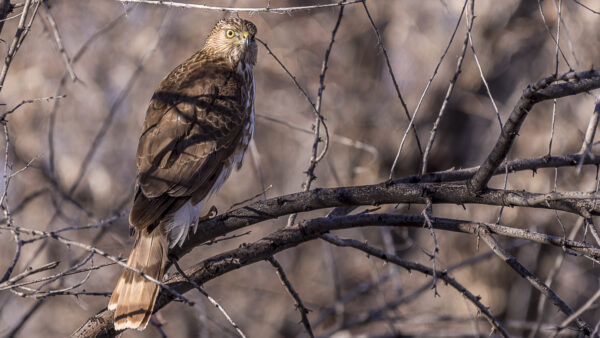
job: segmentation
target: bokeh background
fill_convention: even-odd
[[[147,104],[160,79],[199,48],[215,22],[229,13],[148,5],[123,4],[114,0],[54,0],[46,1],[78,80],[72,81],[59,51],[48,14],[42,6],[29,33],[12,64],[0,96],[6,110],[27,99],[66,94],[65,98],[26,104],[9,117],[9,159],[15,172],[33,158],[33,165],[13,178],[7,196],[15,225],[47,231],[70,226],[92,224],[119,214],[123,216],[110,225],[90,230],[69,232],[65,236],[97,247],[116,256],[128,254],[132,242],[128,235],[126,212],[130,205],[135,174],[135,151]],[[359,325],[349,325],[373,311],[404,298],[431,280],[417,273],[398,270],[360,252],[314,241],[276,255],[308,309],[316,335],[415,336],[489,335],[489,326],[460,294],[440,283],[438,298],[430,287]],[[330,57],[321,107],[331,134],[330,150],[317,168],[314,188],[378,183],[387,179],[399,144],[408,122],[397,96],[377,38],[361,3],[346,6]],[[276,61],[259,45],[259,61],[255,69],[256,91],[255,147],[244,165],[207,205],[215,204],[220,212],[265,190],[268,198],[301,190],[311,153],[314,116],[311,107]],[[526,85],[555,72],[555,43],[558,1],[507,0],[503,1],[476,1],[472,42],[502,120],[506,118]],[[367,1],[375,23],[380,30],[400,89],[412,114],[450,38],[463,7],[464,0],[417,1]],[[456,86],[430,156],[429,171],[476,166],[484,159],[499,135],[500,126],[469,46]],[[204,285],[206,290],[216,298],[249,337],[288,337],[305,335],[295,306],[268,262],[260,262],[225,275]],[[258,25],[258,37],[265,41],[315,101],[323,59],[340,9],[336,7],[297,12],[238,14]],[[481,299],[515,336],[527,336],[540,318],[543,325],[539,337],[550,335],[549,327],[565,319],[549,302],[538,311],[539,293],[495,256],[453,271],[453,276]],[[0,293],[0,336],[65,337],[107,305],[107,296],[59,295],[40,299],[20,297],[6,290]],[[594,95],[581,95],[536,105],[524,125],[508,159],[547,155],[555,115],[551,154],[578,153],[594,104]],[[599,269],[588,259],[566,255],[560,248],[503,240],[521,262],[544,281],[560,259],[565,258],[551,286],[571,307],[580,307],[598,288]],[[568,63],[559,55],[559,72],[589,69],[600,64],[599,16],[570,0],[561,1],[562,19],[560,45]],[[169,337],[208,337],[235,336],[235,332],[218,311],[196,292],[189,292],[195,308],[173,302],[154,316]],[[397,253],[402,257],[431,266],[432,239],[428,229],[385,229],[375,227],[346,230],[339,233]],[[574,168],[546,169],[510,174],[506,187],[537,192],[595,190],[597,169],[588,165],[579,172]],[[465,38],[466,24],[464,18],[414,121],[421,141],[425,145],[443,100]],[[59,268],[35,276],[53,275],[82,261],[88,253],[49,239],[26,245],[15,272],[60,260]],[[563,236],[562,222],[568,234],[578,223],[576,216],[554,211],[507,208],[502,213],[502,224]],[[446,268],[488,251],[474,236],[437,231],[437,268]],[[243,237],[197,248],[181,261],[184,266],[257,239],[285,224],[287,217],[242,229]],[[498,219],[500,207],[435,205],[433,215],[492,222]],[[113,265],[92,272],[88,280],[74,291],[110,293],[121,269]],[[409,134],[393,177],[417,174],[421,158],[413,134]],[[0,231],[0,270],[3,274],[14,256],[15,244],[11,233]],[[44,286],[44,290],[60,289],[80,283],[86,274],[74,274]],[[239,7],[266,6],[268,1],[197,1],[202,4]],[[4,54],[17,26],[18,17],[5,22],[0,49]],[[383,211],[420,214],[422,205],[381,206]],[[161,337],[154,325],[143,332],[125,332],[122,337]],[[272,7],[309,5],[315,1],[271,1]],[[600,311],[594,308],[582,316],[595,325]],[[83,266],[101,265],[107,261],[95,256]],[[501,189],[505,178],[496,176],[490,184]],[[326,211],[298,215],[300,219],[323,215]],[[584,241],[583,227],[575,237]],[[594,1],[584,2],[600,11]],[[331,307],[334,315],[324,315]]]

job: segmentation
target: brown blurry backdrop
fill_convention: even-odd
[[[41,5],[30,31],[14,59],[0,95],[0,101],[9,109],[26,99],[62,95],[66,98],[26,104],[9,116],[10,156],[13,172],[35,157],[31,167],[12,178],[7,199],[15,225],[48,231],[70,226],[92,224],[122,213],[117,222],[97,229],[64,233],[65,237],[95,246],[115,256],[128,254],[132,243],[128,235],[127,215],[135,176],[135,150],[147,103],[160,79],[199,48],[215,22],[228,13],[150,5],[123,4],[113,0],[55,0],[47,1],[66,53],[71,59],[88,39],[112,21],[113,25],[95,38],[72,64],[79,81],[61,80],[67,72],[46,9]],[[317,167],[314,188],[380,183],[386,180],[408,121],[398,99],[375,34],[361,3],[346,6],[330,57],[321,109],[332,137],[329,152]],[[256,69],[256,149],[211,202],[221,211],[262,191],[261,172],[269,198],[302,190],[313,142],[311,129],[315,119],[311,107],[276,61],[260,46]],[[431,279],[387,265],[356,250],[340,248],[315,240],[276,255],[308,309],[315,334],[330,334],[367,312],[410,293]],[[527,85],[555,72],[555,43],[543,23],[540,6],[551,34],[556,35],[557,14],[555,1],[510,0],[502,1],[476,1],[472,42],[503,121]],[[463,7],[464,0],[394,1],[372,0],[366,3],[381,33],[400,89],[411,115],[448,42]],[[499,135],[499,124],[469,46],[455,89],[430,156],[429,171],[476,166],[484,160]],[[260,262],[227,274],[204,285],[249,337],[306,336],[292,301],[268,262]],[[258,26],[258,37],[266,42],[315,101],[322,62],[340,9],[334,7],[286,13],[240,13]],[[490,326],[458,292],[438,282],[439,298],[430,289],[365,324],[337,331],[338,337],[353,335],[488,335]],[[557,325],[566,317],[547,302],[541,314],[537,309],[540,293],[495,256],[453,272],[453,276],[482,300],[514,336],[526,336],[539,317],[544,324]],[[19,325],[16,337],[66,336],[107,305],[107,296],[57,295],[43,299],[25,298],[0,290],[0,336],[9,335]],[[570,0],[562,1],[561,47],[573,70],[587,70],[600,63],[600,17]],[[192,308],[174,301],[154,316],[169,337],[207,337],[236,336],[230,324],[203,296],[194,291],[185,294],[197,304]],[[432,238],[428,229],[386,229],[371,227],[335,232],[381,248],[394,249],[399,256],[431,266]],[[593,95],[579,95],[557,100],[552,155],[578,152],[595,103]],[[510,174],[507,188],[549,193],[555,184],[560,191],[592,191],[595,187],[595,166],[584,166],[579,174],[576,168],[543,169]],[[419,110],[414,124],[424,146],[456,67],[465,36],[464,16],[453,42]],[[551,286],[571,306],[578,309],[598,288],[599,269],[588,259],[567,255]],[[553,104],[549,101],[535,106],[520,132],[508,159],[547,155],[551,133]],[[59,268],[33,276],[37,278],[69,269],[87,256],[85,251],[48,239],[25,245],[13,274],[54,261],[61,261]],[[502,215],[502,224],[563,236],[558,217],[569,233],[578,219],[575,215],[542,209],[506,208]],[[488,250],[475,236],[437,231],[437,268],[445,268]],[[259,238],[285,225],[287,216],[239,231],[249,235],[196,249],[181,261],[183,267]],[[510,250],[521,263],[544,280],[563,251],[559,248],[529,243]],[[495,222],[501,208],[481,205],[433,205],[434,216]],[[111,292],[121,268],[113,265],[92,272],[87,282],[72,291]],[[414,136],[409,133],[393,177],[417,174],[420,160]],[[12,232],[0,231],[0,273],[4,273],[14,257],[15,245]],[[325,310],[360,286],[382,280],[337,309],[338,313],[315,324]],[[60,278],[43,288],[54,290],[76,285],[86,277],[81,273]],[[0,50],[5,53],[17,27],[18,17],[5,22]],[[197,1],[202,4],[239,7],[266,6],[267,1]],[[381,211],[421,214],[421,205],[384,205]],[[160,337],[159,331],[151,325],[144,332],[125,332],[122,337]],[[272,1],[270,7],[309,5],[314,1]],[[600,314],[595,307],[581,317],[595,326]],[[502,188],[505,177],[497,175],[489,186]],[[326,211],[299,214],[299,219],[325,215]],[[108,263],[97,255],[84,266]],[[560,56],[559,73],[570,69]],[[507,246],[523,242],[504,240]],[[82,169],[86,156],[90,156],[88,166]],[[592,0],[586,4],[600,10]],[[552,332],[541,330],[540,338]],[[70,193],[82,172],[82,179]]]

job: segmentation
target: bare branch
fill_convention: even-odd
[[[594,110],[588,124],[582,145],[580,151],[582,158],[588,153],[591,153],[592,144],[595,137],[596,132],[598,124],[600,117],[600,98],[596,98]],[[580,163],[578,167],[578,172],[581,170],[582,164]]]
[[[184,277],[186,281],[193,285],[195,289],[196,289],[202,294],[225,316],[228,321],[233,327],[240,337],[247,338],[243,332],[239,327],[232,319],[222,306],[212,297],[198,284],[194,280],[190,279],[180,267],[176,260],[171,261],[176,268],[180,275]]]
[[[403,304],[413,301],[432,287],[432,281],[427,281],[420,286],[408,293],[388,302],[382,307],[362,313],[347,321],[339,327],[327,333],[328,336],[338,331],[352,328],[361,325],[366,324],[377,318],[381,318],[385,312],[392,310]],[[486,260],[494,256],[493,251],[489,251],[462,261],[447,268],[443,271],[447,274],[458,269],[476,264],[484,260]],[[519,247],[525,244],[527,242],[523,242],[510,247]]]
[[[53,269],[58,266],[60,262],[56,261],[56,262],[47,263],[47,264],[40,266],[42,267],[36,268],[28,269],[17,275],[0,284],[0,290],[1,290],[5,289],[3,287],[7,285],[11,285],[17,282],[22,279],[37,273]]]
[[[600,88],[600,71],[591,71],[582,72],[571,72],[558,76],[553,75],[543,79],[525,89],[518,103],[514,108],[504,126],[500,136],[494,147],[475,175],[469,180],[468,185],[471,191],[475,193],[481,192],[485,187],[496,169],[505,158],[515,139],[526,116],[535,104],[546,100],[559,98],[577,94]]]
[[[339,12],[337,20],[331,34],[331,39],[327,49],[326,49],[319,78],[320,85],[318,90],[317,101],[315,105],[315,114],[316,116],[314,126],[314,139],[308,168],[306,171],[307,178],[303,184],[303,191],[307,191],[310,190],[312,183],[316,178],[314,172],[318,164],[325,155],[329,146],[329,132],[326,124],[324,118],[321,113],[322,102],[322,98],[325,87],[325,77],[328,67],[329,57],[335,41],[335,37],[343,17],[344,6],[340,6]],[[318,150],[320,141],[321,142],[320,127],[322,123],[326,138],[322,150],[319,154]],[[295,221],[297,214],[294,213],[289,216],[287,226],[292,225]]]
[[[302,222],[297,225],[283,228],[269,235],[258,241],[210,258],[188,269],[185,273],[198,284],[202,284],[228,272],[265,259],[288,248],[294,247],[301,243],[314,239],[331,230],[353,227],[375,225],[404,226],[421,227],[425,220],[423,216],[403,215],[369,214],[319,218]],[[492,224],[468,222],[438,218],[430,218],[433,227],[442,230],[458,231],[477,234],[484,228],[497,234],[526,239],[545,244],[560,246],[596,258],[600,258],[600,249],[590,247],[583,243],[566,240],[562,237],[551,236],[517,228],[508,227]],[[92,318],[72,335],[77,337],[93,334],[100,336],[114,336],[112,325],[114,319],[111,311],[105,310]],[[189,291],[193,286],[187,282],[186,278],[180,275],[174,275],[165,282],[177,292],[182,293]],[[174,298],[170,292],[162,292],[155,307],[156,312]],[[176,248],[171,251],[171,255],[180,254],[181,250]],[[199,232],[205,227],[200,225]],[[439,272],[440,279],[444,272]],[[432,273],[430,268],[424,268]]]
[[[12,5],[9,0],[2,0],[0,3],[0,32],[2,31],[4,23],[4,22],[9,19],[6,18],[9,13],[16,8],[16,5]],[[22,13],[18,14],[21,15],[21,14]]]
[[[4,59],[4,64],[2,69],[0,72],[0,91],[3,89],[8,70],[15,55],[29,32],[34,19],[36,15],[41,2],[40,0],[26,0],[16,32],[8,51]],[[25,22],[29,14],[30,10],[32,11],[29,22]]]
[[[585,164],[600,164],[600,155],[590,154],[582,155],[578,153],[559,156],[547,156],[519,159],[502,164],[494,171],[493,175],[498,175],[505,174],[507,170],[510,173],[527,170],[531,170],[535,174],[539,169],[548,168],[558,168],[562,167],[575,166],[579,167]],[[480,167],[475,167],[462,169],[442,171],[420,175],[414,175],[396,179],[393,181],[400,183],[417,183],[452,182],[468,180],[478,171]]]
[[[546,201],[547,194],[539,194],[518,190],[503,190],[489,189],[477,196],[470,193],[469,189],[463,184],[405,184],[389,182],[385,182],[377,185],[372,185],[349,187],[316,189],[311,191],[292,194],[256,202],[205,221],[200,224],[197,232],[188,239],[181,248],[176,247],[173,252],[177,257],[181,257],[195,247],[206,241],[259,222],[295,213],[341,206],[362,205],[399,204],[397,203],[426,204],[426,196],[436,203],[471,204],[503,205],[563,210],[579,215],[582,210],[588,210],[593,214],[600,214],[600,206],[588,199],[578,199],[577,194],[565,193],[556,193],[552,199]],[[419,227],[424,223],[424,219],[420,219]],[[542,199],[546,203],[539,203]]]
[[[574,0],[574,2],[587,10],[594,14],[596,14],[600,15],[600,11],[593,10],[593,9],[580,2],[579,0]]]
[[[68,195],[73,194],[81,182],[91,162],[94,155],[97,151],[100,144],[104,138],[114,119],[120,107],[144,69],[144,66],[146,62],[154,52],[158,46],[163,26],[164,28],[164,16],[158,29],[157,37],[154,42],[139,60],[134,71],[130,76],[126,84],[110,107],[110,109],[101,126],[94,138],[79,169],[78,173],[74,182],[69,189]]]
[[[367,6],[366,1],[363,1],[363,6],[366,14],[377,37],[378,44],[382,51],[386,62],[387,68],[392,80],[397,95],[401,103],[402,107],[409,122],[409,129],[412,124],[412,128],[419,151],[422,156],[423,152],[416,128],[414,125],[413,118],[411,118],[408,108],[402,96],[390,62],[388,54],[384,44],[383,39],[380,32],[375,23],[369,11]],[[389,178],[391,178],[396,165],[400,154],[401,148],[399,148],[391,168]]]
[[[490,312],[488,308],[480,302],[480,297],[474,295],[467,289],[443,271],[437,271],[417,263],[404,260],[397,256],[390,254],[361,242],[351,239],[341,239],[329,234],[322,237],[322,238],[335,245],[354,248],[381,259],[398,265],[410,271],[414,270],[432,276],[437,276],[445,282],[453,287],[478,308],[481,312],[488,320],[491,326],[496,330],[504,337],[510,337],[510,335],[494,315]]]
[[[274,257],[270,257],[267,259],[276,270],[276,272],[282,284],[294,300],[296,308],[301,314],[301,320],[303,324],[306,331],[310,337],[314,337],[310,323],[308,319],[307,315],[309,311],[304,305],[300,297],[293,287],[281,265]]]
[[[194,303],[188,300],[172,288],[141,271],[130,266],[123,262],[118,258],[111,255],[99,249],[89,245],[65,238],[55,233],[29,229],[21,227],[12,227],[0,226],[0,229],[11,230],[15,231],[15,232],[24,234],[49,237],[65,244],[75,246],[90,252],[106,258],[111,261],[118,264],[123,267],[132,271],[154,283],[155,283],[161,286],[189,305],[193,306]]]
[[[77,81],[78,79],[77,75],[76,75],[72,64],[71,59],[68,55],[65,49],[57,26],[53,16],[47,3],[44,0],[44,12],[51,27],[55,43],[62,58],[64,63],[65,63],[65,67],[72,81]]]
[[[574,321],[578,321],[580,316],[585,312],[590,309],[590,308],[596,300],[600,298],[600,289],[598,289],[594,295],[593,295],[576,311],[575,311],[559,325],[557,334],[561,330],[567,328],[570,323]]]
[[[30,99],[21,101],[21,102],[14,107],[0,115],[0,120],[5,120],[7,116],[13,113],[19,108],[23,105],[26,104],[42,101],[58,100],[66,97],[66,95],[57,95],[55,96],[51,96],[40,98]]]
[[[422,159],[421,170],[420,172],[422,176],[427,172],[428,158],[434,143],[441,120],[446,110],[449,101],[452,95],[454,88],[462,69],[462,65],[466,52],[469,39],[466,35],[463,45],[461,53],[457,61],[456,69],[453,77],[451,80],[439,112],[435,122],[430,133],[430,136]],[[466,28],[471,31],[474,20],[470,20],[470,25]],[[467,4],[466,0],[463,8],[463,12]],[[457,25],[460,24],[460,18],[462,18],[462,13]]]
[[[278,7],[248,8],[227,7],[211,6],[196,4],[189,4],[177,2],[157,0],[117,0],[123,3],[140,3],[164,6],[170,7],[207,10],[229,12],[246,12],[253,13],[264,12],[282,14],[297,11],[301,11],[324,8],[342,6],[358,3],[364,0],[349,0],[336,3],[304,6]]]
[[[492,237],[490,231],[484,227],[481,227],[478,233],[484,242],[502,259],[515,271],[529,282],[544,295],[552,300],[555,305],[564,313],[568,316],[572,315],[574,312],[569,305],[564,302],[559,296],[536,276],[525,268],[524,266],[517,261],[515,257],[502,248],[498,242]],[[578,328],[586,334],[590,334],[592,331],[591,327],[586,322],[579,318],[576,319]]]

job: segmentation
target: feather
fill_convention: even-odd
[[[169,236],[170,243],[169,248],[173,248],[177,245],[182,246],[189,233],[190,227],[193,224],[196,228],[199,218],[202,205],[202,201],[195,205],[194,205],[189,201],[180,208],[170,217],[164,222],[164,226]]]
[[[238,18],[219,20],[209,35],[203,48],[167,75],[157,87],[147,110],[142,134],[139,139],[136,161],[138,171],[133,204],[129,217],[130,225],[138,234],[127,264],[159,281],[163,275],[168,249],[183,244],[192,226],[196,232],[202,203],[222,186],[234,168],[240,168],[253,133],[254,123],[254,90],[253,67],[256,63],[257,47],[255,40],[256,26],[251,22]],[[127,268],[121,274],[107,308],[115,311],[115,329],[122,330],[127,328],[144,329],[150,319],[160,287]],[[238,32],[235,38],[224,35],[229,29]]]
[[[153,310],[160,286],[129,269],[125,269],[121,275],[110,300],[108,308],[115,311],[115,329],[119,331],[129,328],[143,330],[147,325]],[[166,234],[158,228],[149,234],[145,231],[139,232],[128,260],[128,265],[158,280],[162,278],[167,257],[168,239]]]

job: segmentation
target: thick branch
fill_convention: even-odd
[[[552,76],[541,80],[532,86],[527,87],[505,123],[502,131],[494,147],[484,162],[473,177],[468,181],[468,185],[471,191],[478,193],[484,189],[497,168],[507,155],[527,115],[535,104],[545,100],[554,99],[577,94],[600,88],[600,72],[596,71],[578,72],[572,72],[561,75],[560,77]],[[565,83],[551,84],[558,81],[566,81]]]
[[[239,248],[214,256],[199,263],[185,271],[186,275],[200,285],[231,271],[268,258],[277,253],[300,244],[314,239],[329,231],[339,229],[361,226],[380,225],[422,227],[425,217],[408,215],[368,214],[361,214],[348,216],[326,217],[303,221],[298,225],[281,229],[253,243],[244,245]],[[566,247],[573,251],[580,252],[593,257],[600,257],[600,249],[588,247],[585,243],[565,240],[560,237],[551,236],[514,228],[497,225],[439,218],[430,218],[433,228],[476,234],[485,226],[490,232],[513,237],[529,239],[541,243]],[[113,325],[113,312],[105,309],[90,319],[74,333],[72,337],[111,337],[116,335]],[[194,287],[181,274],[175,274],[164,283],[181,293],[185,293]],[[167,292],[161,292],[155,307],[155,312],[173,300],[173,296]],[[510,236],[514,233],[520,236]]]
[[[201,223],[197,232],[188,239],[181,248],[177,247],[171,252],[177,257],[181,257],[197,246],[209,240],[253,224],[298,212],[303,212],[341,206],[395,204],[401,203],[416,204],[425,204],[428,197],[433,203],[472,204],[501,205],[541,208],[566,211],[578,214],[585,211],[596,215],[600,214],[600,203],[594,203],[595,199],[588,198],[584,199],[569,193],[553,193],[552,195],[513,190],[501,190],[489,189],[479,195],[472,194],[465,184],[409,184],[389,182],[374,185],[317,189],[306,192],[301,192],[256,202],[221,215]]]
[[[444,184],[434,183],[408,184],[399,182],[414,180],[409,177],[373,185],[319,189],[282,196],[254,203],[231,211],[204,222],[199,226],[199,231],[186,241],[182,248],[175,247],[170,254],[181,257],[204,242],[250,225],[298,212],[344,206],[373,205],[391,203],[425,203],[428,197],[434,203],[509,205],[563,210],[575,213],[587,210],[593,214],[600,214],[600,206],[594,205],[593,200],[579,199],[570,194],[555,194],[551,196],[521,191],[488,190],[477,196],[470,193],[465,184]],[[260,241],[209,259],[187,272],[197,283],[201,284],[234,269],[265,259],[280,251],[312,239],[326,231],[340,228],[373,225],[408,226],[422,227],[424,217],[401,215],[358,215],[354,216],[322,218],[302,223],[302,226],[281,230]],[[499,225],[485,224],[494,233],[568,248],[573,251],[600,259],[600,251],[583,243],[566,241],[562,238]],[[529,170],[545,167],[574,166],[582,159],[580,154],[553,157],[525,159],[509,162],[510,171]],[[99,337],[114,336],[112,312],[105,310],[92,318],[73,335],[77,337]],[[432,225],[436,229],[475,233],[482,223],[467,222],[432,218]],[[460,170],[423,175],[422,180],[464,180],[471,176],[478,168]],[[176,276],[167,282],[181,293],[189,290],[193,287]],[[598,163],[599,156],[585,155],[584,163]],[[171,298],[163,294],[156,309],[170,302]],[[309,225],[319,228],[317,233],[306,232]],[[505,169],[501,168],[496,172],[503,173]]]

